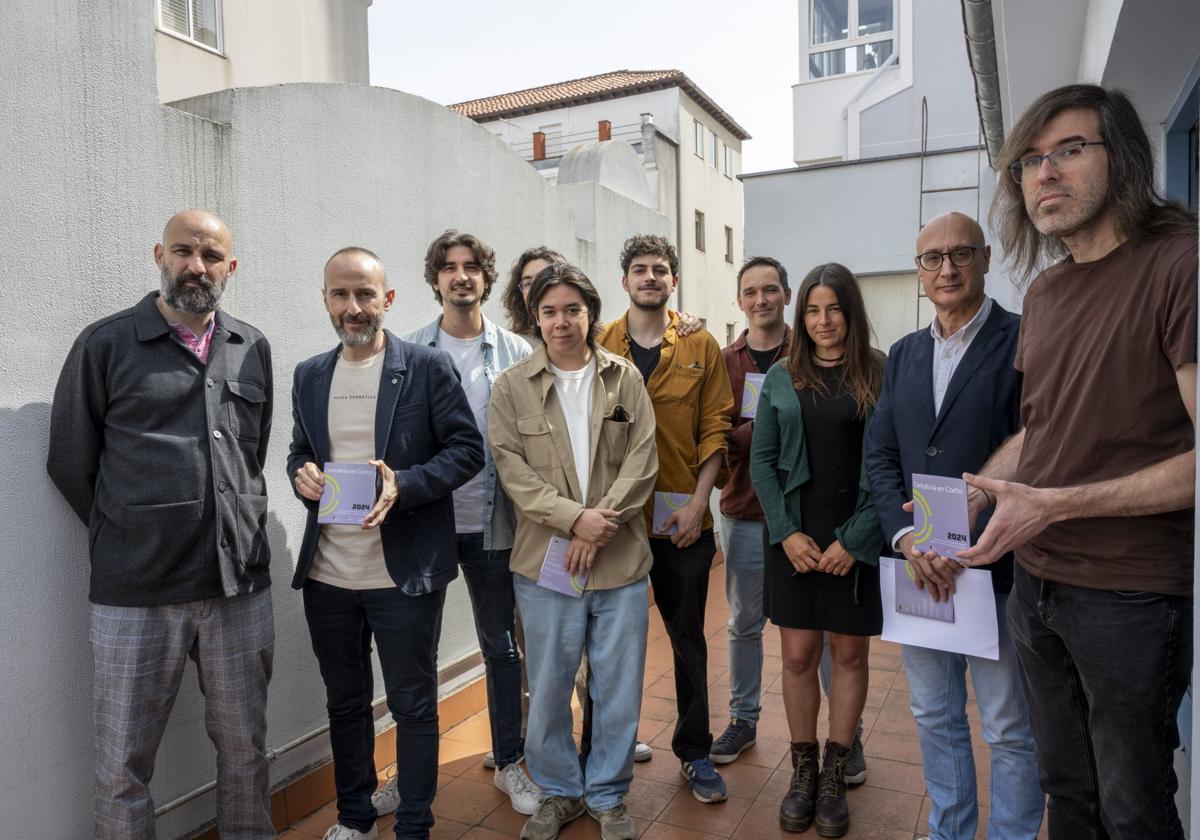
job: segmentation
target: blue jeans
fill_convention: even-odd
[[[730,614],[727,631],[728,639],[730,693],[730,714],[732,718],[753,723],[758,721],[760,713],[763,654],[762,635],[765,624],[763,613],[763,578],[764,574],[763,523],[749,520],[738,520],[722,516],[720,532],[725,566],[725,585]]]
[[[1178,783],[1173,767],[1173,753],[1180,743],[1176,715],[1191,674],[1193,602],[1189,597],[1089,589],[1043,580],[1016,566],[1009,618],[1031,712],[1042,787],[1049,796],[1048,815],[1049,835],[1055,840],[1128,840],[1146,838],[1176,840],[1184,835],[1174,799]]]
[[[515,603],[512,574],[509,570],[510,550],[483,550],[483,533],[467,533],[457,535],[458,562],[463,573],[472,605],[477,637],[484,658],[488,707],[493,751],[497,767],[502,768],[518,761],[521,753],[522,705],[522,668],[515,638]]]
[[[425,840],[434,821],[431,809],[437,783],[439,737],[437,701],[437,648],[446,589],[419,596],[408,596],[398,588],[359,590],[344,589],[308,579],[303,586],[303,602],[312,644],[326,689],[339,824],[364,832],[375,824],[376,814],[370,800],[377,783],[374,760],[373,675],[370,657],[372,636],[378,648],[388,706],[396,725],[397,782],[403,798],[395,814],[395,837]]]
[[[545,796],[582,797],[595,812],[617,806],[629,791],[642,694],[648,621],[647,579],[614,589],[587,591],[578,599],[543,588],[521,575],[514,575],[516,594],[525,630],[530,707],[525,747],[528,770]],[[572,735],[571,695],[585,645],[590,663],[593,737],[591,750],[582,768]]]
[[[929,820],[931,840],[970,840],[976,836],[978,816],[975,767],[966,711],[966,670],[970,669],[985,742],[989,743],[991,759],[988,840],[1035,840],[1042,822],[1044,798],[1038,785],[1034,741],[1013,642],[1009,634],[1005,610],[1008,595],[998,594],[996,600],[1000,655],[997,661],[907,645],[903,646],[903,658],[910,689],[910,706],[918,727],[926,785],[932,804]]]

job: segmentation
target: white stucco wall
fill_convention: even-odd
[[[630,234],[629,224],[664,224],[661,216],[640,217],[624,197],[605,191],[587,239],[578,239],[572,212],[536,172],[487,131],[436,104],[399,92],[357,85],[299,85],[238,90],[187,103],[219,121],[158,104],[153,3],[113,4],[100,0],[17,0],[6,5],[0,36],[0,77],[6,81],[0,149],[0,214],[6,229],[0,284],[9,291],[0,307],[0,454],[10,477],[0,489],[0,666],[0,836],[70,839],[91,836],[91,664],[87,636],[87,565],[85,531],[45,475],[46,429],[54,384],[71,341],[87,323],[135,302],[158,283],[150,252],[168,216],[184,206],[210,207],[230,224],[239,265],[225,296],[226,309],[265,330],[274,348],[276,422],[269,455],[268,480],[277,644],[269,707],[268,747],[274,751],[325,723],[323,690],[310,649],[298,594],[288,587],[304,519],[283,475],[294,363],[334,345],[335,339],[319,300],[321,268],[331,251],[348,244],[362,244],[379,252],[400,295],[387,325],[399,334],[431,319],[438,311],[420,275],[427,242],[449,226],[474,231],[496,248],[502,269],[531,244],[545,243],[585,262]],[[191,666],[160,750],[152,791],[161,806],[211,781],[215,766]],[[473,652],[476,640],[460,580],[451,589],[440,652],[443,666]],[[214,815],[211,793],[160,819],[160,837],[177,836]],[[271,773],[276,783],[329,754],[321,736],[275,760]],[[487,312],[501,318],[497,299]]]
[[[223,55],[203,48],[161,30],[154,32],[159,100],[166,102],[228,88],[296,82],[369,82],[367,26],[369,0],[222,0]]]

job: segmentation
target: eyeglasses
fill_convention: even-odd
[[[1054,169],[1061,172],[1069,170],[1080,162],[1087,146],[1105,146],[1105,141],[1078,141],[1064,146],[1048,154],[1042,155],[1030,155],[1019,160],[1010,165],[1009,172],[1016,183],[1021,184],[1024,178],[1040,171],[1042,161],[1049,161]]]
[[[975,260],[976,252],[986,246],[961,246],[946,252],[929,251],[922,253],[915,258],[917,265],[924,270],[932,272],[937,271],[941,268],[944,256],[949,258],[952,265],[960,268],[970,266]]]

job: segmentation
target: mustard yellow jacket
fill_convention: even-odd
[[[591,402],[591,457],[588,498],[581,499],[566,421],[558,401],[545,345],[537,347],[530,356],[510,367],[495,381],[489,406],[488,439],[501,482],[516,508],[517,524],[510,564],[511,571],[536,581],[552,535],[566,537],[584,508],[610,508],[618,511],[621,524],[615,537],[597,554],[586,588],[609,589],[631,584],[648,574],[651,558],[642,509],[652,493],[658,469],[654,409],[635,365],[599,347],[595,351],[596,369]]]

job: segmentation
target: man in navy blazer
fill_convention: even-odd
[[[334,254],[325,266],[323,300],[341,344],[296,366],[293,385],[293,433],[288,456],[288,475],[309,513],[292,586],[301,590],[312,643],[326,689],[339,819],[325,840],[374,840],[377,836],[372,795],[376,785],[370,649],[372,636],[379,652],[388,705],[396,724],[397,779],[402,801],[396,811],[396,838],[429,838],[438,765],[437,650],[446,586],[458,573],[452,491],[480,471],[484,462],[481,435],[449,357],[437,350],[405,342],[382,329],[382,321],[395,296],[377,256],[363,248],[346,248]],[[318,506],[325,485],[324,465],[328,462],[368,463],[376,469],[378,494],[362,525],[318,524]]]
[[[867,437],[866,469],[882,527],[896,554],[910,560],[917,582],[939,600],[949,598],[962,566],[953,559],[913,550],[913,517],[903,507],[910,499],[913,473],[959,477],[965,472],[976,472],[1003,441],[1019,429],[1020,374],[1013,368],[1020,319],[986,296],[983,285],[991,254],[978,222],[963,214],[949,213],[932,219],[918,236],[916,260],[920,281],[937,314],[929,326],[900,339],[890,350],[882,392]],[[1012,554],[990,566],[995,591],[1000,653],[998,661],[906,645],[903,654],[910,691],[910,705],[918,726],[926,785],[932,802],[929,837],[939,840],[967,840],[975,837],[978,815],[974,762],[966,713],[966,671],[969,665],[985,738],[991,753],[991,794],[987,836],[993,840],[1034,840],[1040,828],[1043,809],[1028,713],[1015,654],[1008,632],[1005,607],[1012,584]],[[973,488],[968,498],[975,509],[986,509],[992,500]],[[989,514],[978,515],[971,541],[982,532]]]

